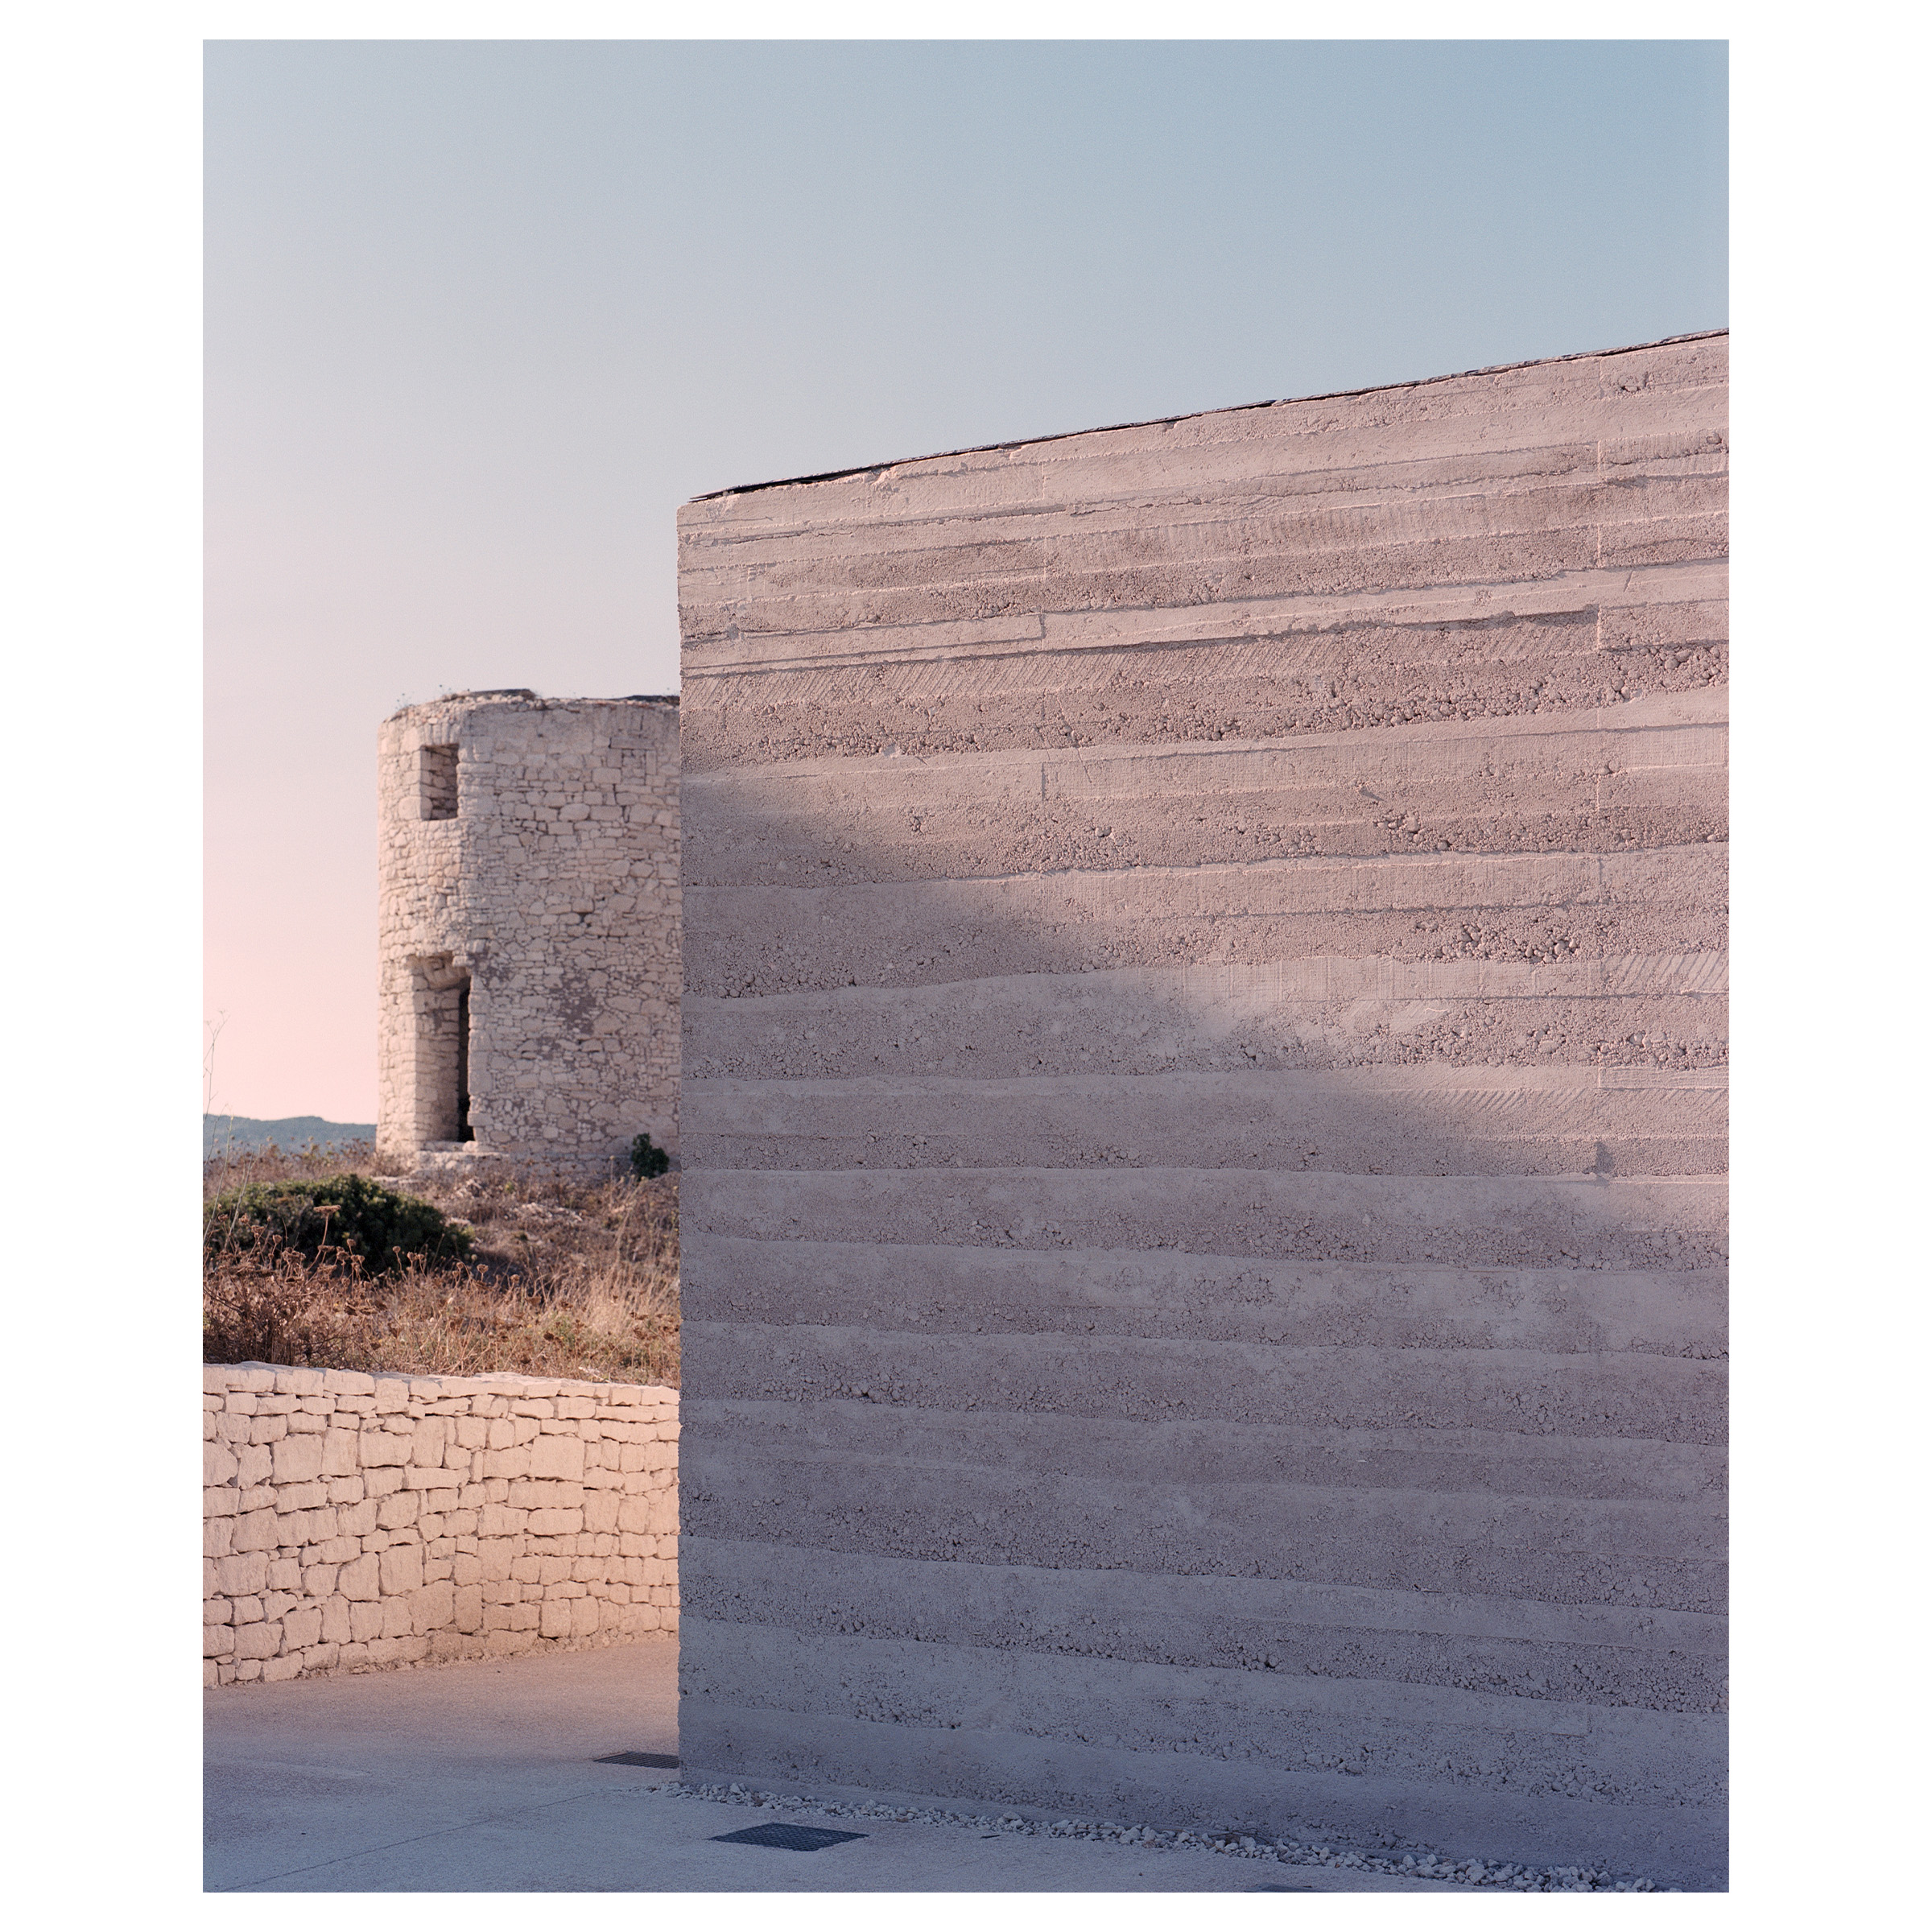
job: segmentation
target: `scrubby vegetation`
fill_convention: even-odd
[[[320,1178],[243,1183],[204,1202],[204,1244],[208,1251],[247,1249],[268,1241],[312,1264],[326,1257],[344,1262],[359,1261],[365,1273],[391,1272],[411,1260],[460,1261],[469,1259],[473,1243],[469,1228],[452,1222],[433,1203],[350,1172]]]
[[[676,1385],[679,1377],[676,1176],[593,1181],[531,1165],[472,1175],[431,1171],[404,1179],[374,1173],[374,1149],[357,1145],[325,1154],[246,1149],[204,1165],[204,1359],[452,1375],[502,1372]],[[342,1236],[350,1204],[372,1229],[354,1249]]]

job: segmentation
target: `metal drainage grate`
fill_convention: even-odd
[[[593,1761],[600,1763],[623,1765],[659,1769],[675,1769],[679,1768],[679,1758],[674,1755],[632,1751],[613,1754]]]
[[[783,1823],[772,1823],[718,1836],[712,1842],[770,1847],[797,1852],[815,1852],[837,1843],[861,1838],[869,1835]]]

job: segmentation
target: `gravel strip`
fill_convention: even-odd
[[[1650,1893],[1662,1890],[1646,1877],[1618,1877],[1606,1871],[1579,1868],[1541,1868],[1513,1863],[1368,1854],[1320,1844],[1236,1833],[1168,1831],[1110,1822],[1029,1820],[1013,1814],[975,1814],[770,1793],[734,1783],[726,1785],[667,1785],[658,1788],[673,1796],[780,1812],[993,1831],[1010,1835],[1091,1840],[1164,1852],[1203,1852],[1283,1864],[1435,1880],[1448,1885],[1530,1892]]]

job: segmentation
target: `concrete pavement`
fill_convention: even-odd
[[[677,1752],[677,1643],[667,1639],[601,1650],[224,1688],[205,1692],[204,1887],[210,1891],[1065,1892],[1449,1889],[1429,1881],[1281,1865],[1191,1851],[1168,1852],[881,1820],[828,1818],[816,1822],[865,1835],[807,1854],[714,1840],[763,1821],[765,1813],[673,1794],[675,1772],[596,1762],[620,1752]]]

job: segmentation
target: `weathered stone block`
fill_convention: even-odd
[[[360,1465],[365,1471],[407,1463],[413,1438],[386,1430],[365,1428],[358,1433],[357,1453]]]
[[[416,1522],[420,1509],[420,1497],[415,1491],[403,1489],[382,1498],[377,1507],[377,1524],[389,1530],[407,1527]]]
[[[446,1581],[428,1583],[410,1598],[410,1612],[412,1629],[419,1634],[442,1628],[452,1623],[455,1616],[455,1594],[452,1584]]]
[[[262,1620],[236,1626],[234,1653],[239,1658],[259,1660],[277,1657],[282,1647],[282,1625],[278,1622]]]
[[[435,1469],[441,1468],[448,1440],[448,1425],[444,1417],[431,1415],[419,1420],[413,1433],[408,1461],[418,1468]]]
[[[419,1544],[397,1543],[382,1551],[378,1560],[382,1594],[385,1596],[401,1596],[412,1594],[422,1588],[422,1554]]]
[[[338,1575],[337,1590],[342,1596],[353,1601],[371,1600],[381,1593],[381,1559],[377,1554],[364,1554],[341,1567]]]
[[[304,1484],[312,1482],[322,1474],[324,1437],[312,1434],[290,1434],[273,1444],[271,1480],[278,1484]]]
[[[260,1509],[245,1514],[237,1519],[231,1541],[231,1548],[237,1554],[275,1549],[279,1546],[279,1537],[274,1512]]]
[[[481,1580],[499,1582],[510,1579],[521,1550],[521,1538],[512,1536],[482,1537],[479,1540],[477,1555]]]
[[[585,1446],[580,1439],[574,1435],[545,1435],[530,1444],[527,1452],[529,1476],[535,1480],[562,1480],[574,1483],[580,1482],[584,1471]]]

